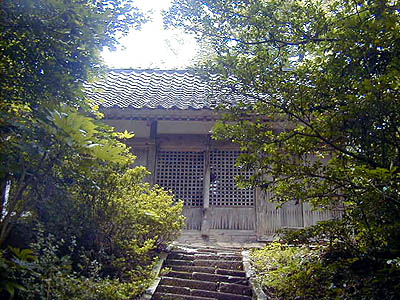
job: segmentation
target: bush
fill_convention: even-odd
[[[107,275],[123,279],[128,278],[146,276],[149,272],[148,268],[152,263],[152,257],[151,252],[174,240],[184,225],[184,218],[181,214],[183,207],[183,202],[175,202],[173,196],[156,186],[151,188],[149,184],[144,181],[144,177],[149,174],[144,167],[138,167],[131,169],[126,166],[118,167],[103,166],[84,178],[82,182],[79,182],[71,192],[75,206],[75,210],[71,212],[71,219],[76,221],[70,225],[71,234],[82,233],[77,236],[78,244],[93,253],[107,269]],[[56,226],[56,233],[60,231]],[[50,208],[50,212],[54,211]]]
[[[275,242],[262,249],[255,249],[252,253],[252,263],[256,270],[257,277],[267,294],[273,299],[297,300],[304,299],[374,299],[378,300],[385,299],[397,299],[400,292],[400,258],[384,259],[377,261],[367,256],[353,256],[351,251],[347,251],[340,247],[327,245],[290,245],[283,243]]]
[[[61,300],[92,300],[105,299],[109,300],[132,299],[132,296],[140,294],[149,284],[150,277],[124,282],[119,279],[111,279],[101,275],[102,266],[97,260],[91,260],[80,251],[79,260],[73,261],[72,257],[77,254],[74,238],[68,243],[63,240],[56,240],[52,234],[45,235],[41,229],[37,232],[37,241],[31,244],[32,249],[19,250],[15,248],[11,248],[9,257],[5,257],[3,251],[0,260],[0,267],[2,276],[0,286],[1,295],[5,299],[6,295],[5,290],[11,299],[16,295],[18,299],[32,300],[36,299]],[[61,250],[67,246],[67,250]]]
[[[31,250],[22,250],[27,253],[32,250],[34,258],[27,261],[18,257],[17,253],[2,257],[1,268],[8,271],[4,273],[1,287],[11,295],[13,291],[20,289],[18,295],[22,299],[130,299],[142,293],[148,286],[152,278],[152,268],[157,255],[157,251],[176,238],[184,223],[184,218],[181,214],[183,207],[182,202],[176,202],[171,194],[156,186],[152,187],[143,181],[148,172],[142,167],[130,168],[125,164],[100,165],[88,172],[81,172],[68,187],[64,187],[66,192],[62,198],[57,197],[58,193],[50,193],[43,197],[39,214],[21,220],[21,225],[25,219],[32,228],[36,221],[41,222],[40,230],[21,232],[20,240],[31,235],[36,239],[30,246]],[[71,168],[71,172],[78,171]]]

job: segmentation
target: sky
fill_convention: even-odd
[[[163,27],[161,9],[167,10],[171,4],[171,0],[135,0],[135,5],[139,8],[144,11],[152,10],[151,20],[142,25],[140,32],[132,29],[128,35],[120,39],[120,44],[115,51],[110,51],[106,49],[102,52],[102,56],[107,66],[113,68],[135,68],[144,69],[148,68],[169,69],[182,69],[191,65],[191,62],[197,52],[197,45],[193,37],[178,29],[173,29],[165,30]]]

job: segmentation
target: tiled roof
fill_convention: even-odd
[[[154,109],[158,108],[165,109],[211,109],[215,107],[223,101],[232,104],[244,100],[244,96],[234,95],[222,90],[213,85],[209,80],[203,80],[199,77],[188,71],[176,70],[111,70],[104,79],[96,82],[86,84],[85,89],[88,97],[103,108],[130,108],[139,109],[143,108],[150,109]],[[216,78],[212,78],[211,82],[216,82]]]

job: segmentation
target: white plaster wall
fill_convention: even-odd
[[[147,121],[129,120],[104,120],[104,124],[105,123],[115,128],[116,131],[124,131],[126,130],[134,133],[136,138],[146,138],[150,136],[150,127]]]
[[[205,135],[209,134],[215,122],[211,121],[173,121],[161,120],[158,121],[157,132],[159,134],[205,134]]]

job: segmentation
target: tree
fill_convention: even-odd
[[[142,180],[148,173],[143,167],[132,168],[134,157],[122,140],[134,137],[128,132],[118,133],[100,121],[102,115],[83,93],[83,85],[104,72],[99,54],[103,47],[115,47],[118,37],[134,26],[138,27],[146,18],[126,0],[0,0],[0,249],[0,298],[16,295],[18,299],[130,299],[144,291],[150,281],[155,248],[172,240],[183,225],[182,204],[174,201],[173,196],[157,187],[152,188]],[[14,246],[32,248],[20,250]]]
[[[112,136],[111,130],[92,118],[100,116],[84,95],[82,88],[83,83],[101,73],[102,67],[99,54],[103,47],[114,47],[117,42],[116,37],[117,33],[126,33],[129,27],[138,26],[144,21],[144,17],[128,1],[110,0],[99,1],[25,0],[0,2],[0,158],[1,215],[0,220],[0,245],[4,242],[15,222],[28,211],[38,207],[38,201],[46,194],[44,188],[57,185],[62,177],[56,167],[61,167],[66,159],[74,157],[76,161],[88,163],[95,160],[90,157],[104,158],[108,151],[114,151],[118,157],[107,156],[108,161],[130,159],[127,148]],[[53,179],[44,183],[43,178]]]
[[[342,219],[336,221],[343,229],[336,236],[341,245],[357,256],[369,255],[383,266],[387,257],[395,258],[400,248],[399,228],[400,224],[400,136],[399,132],[400,112],[400,63],[400,7],[398,1],[338,0],[323,1],[313,0],[298,1],[294,0],[205,1],[175,0],[166,20],[169,25],[182,27],[210,43],[216,54],[198,68],[202,72],[218,73],[232,93],[247,94],[249,101],[232,108],[228,117],[214,128],[214,136],[238,142],[247,154],[241,156],[240,163],[258,172],[248,183],[274,192],[276,201],[283,202],[293,200],[311,202],[317,208],[344,207]]]

